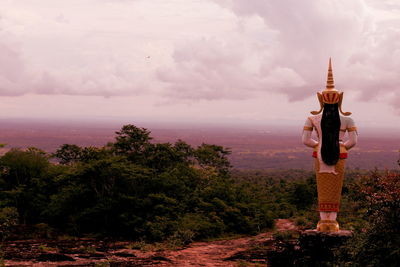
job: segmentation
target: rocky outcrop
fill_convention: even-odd
[[[300,231],[298,230],[288,230],[275,233],[273,239],[256,246],[232,255],[228,260],[241,260],[249,262],[258,262],[265,263],[269,266],[331,266],[339,261],[339,256],[343,257],[344,253],[341,249],[344,244],[352,237],[352,231],[342,231],[331,233],[320,232],[313,230]]]

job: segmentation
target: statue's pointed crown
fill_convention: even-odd
[[[314,115],[317,115],[321,113],[324,107],[324,104],[338,104],[339,111],[345,116],[347,116],[351,115],[351,112],[343,112],[341,107],[343,98],[343,92],[339,92],[336,88],[335,90],[333,75],[331,58],[329,58],[329,64],[328,69],[327,80],[326,89],[321,92],[322,93],[318,92],[317,95],[320,105],[320,110],[318,111],[314,111],[310,112]]]
[[[329,104],[334,104],[338,103],[340,99],[339,95],[339,91],[335,89],[333,75],[331,57],[329,60],[328,72],[327,79],[326,89],[322,91],[323,101],[324,103]]]
[[[331,59],[330,57],[329,59],[328,73],[327,78],[327,84],[326,86],[327,90],[333,89],[335,88],[334,83],[332,68]]]

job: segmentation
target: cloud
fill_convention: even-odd
[[[360,99],[366,101],[372,100],[385,94],[389,94],[399,92],[398,81],[398,74],[400,70],[400,27],[385,26],[381,24],[377,24],[374,32],[367,34],[367,39],[360,48],[358,52],[349,57],[347,69],[349,70],[345,77],[347,83],[357,89],[360,93]],[[400,26],[400,20],[394,25],[398,24]]]
[[[93,22],[85,24],[86,17],[79,17],[81,14],[72,9],[61,9],[50,13],[46,10],[28,8],[21,6],[20,10],[16,7],[11,6],[0,12],[0,96],[17,96],[29,93],[55,95],[53,94],[100,96],[120,96],[142,94],[149,91],[153,73],[145,69],[149,67],[146,61],[146,57],[138,47],[132,44],[133,40],[127,44],[120,42],[126,38],[118,36],[118,32],[101,32],[97,30],[105,28],[100,25],[94,28]],[[96,15],[91,16],[100,20]],[[124,8],[119,6],[117,10]],[[103,14],[97,14],[100,18]]]
[[[266,47],[260,47],[259,43],[242,39],[237,36],[226,40],[222,40],[217,38],[200,39],[185,43],[177,47],[173,55],[174,65],[172,68],[160,68],[156,74],[159,79],[167,84],[166,95],[171,98],[196,100],[203,99],[209,100],[222,99],[242,99],[254,97],[254,93],[262,91],[273,91],[281,92],[287,90],[286,88],[301,88],[306,84],[301,76],[292,69],[287,67],[278,65],[271,67],[270,64],[271,51]]]
[[[40,75],[38,74],[32,82],[34,92],[38,94],[53,94],[74,95],[97,96],[111,97],[112,96],[122,96],[139,94],[143,94],[148,87],[146,83],[146,75],[140,78],[139,73],[130,72],[129,75],[119,73],[117,68],[112,67],[112,69],[104,68],[96,68],[96,66],[85,66],[85,68],[75,70],[67,71],[64,70],[60,72],[55,71],[51,72],[43,71]]]
[[[333,57],[334,76],[337,88],[358,97],[360,101],[370,101],[378,98],[400,110],[392,99],[398,99],[397,77],[400,69],[400,10],[395,0],[364,0],[301,0],[245,0],[173,1],[155,0],[151,1],[121,0],[85,1],[73,0],[67,4],[53,1],[38,0],[31,2],[7,2],[0,12],[0,95],[20,95],[29,93],[55,95],[121,96],[154,94],[172,102],[193,102],[201,100],[250,99],[269,94],[281,93],[290,101],[298,101],[315,95],[316,91],[324,89],[328,58]]]
[[[238,17],[236,32],[177,45],[173,57],[174,63],[172,67],[159,70],[158,77],[168,84],[167,95],[172,98],[199,99],[245,98],[250,97],[254,91],[278,91],[286,95],[290,101],[302,100],[324,88],[328,58],[333,57],[335,80],[338,89],[358,95],[360,101],[370,101],[383,95],[398,94],[398,73],[400,69],[400,20],[396,18],[396,9],[392,9],[394,2],[388,1],[379,4],[377,1],[313,0],[298,1],[292,0],[266,1],[262,0],[213,0],[217,5],[230,10]],[[263,26],[253,24],[248,22],[259,18],[263,21]],[[394,108],[400,109],[399,105],[390,101]],[[375,9],[379,5],[380,11]]]
[[[273,1],[256,0],[252,1],[238,0],[215,1],[217,4],[234,12],[237,17],[235,30],[207,38],[203,38],[178,44],[173,55],[174,65],[158,70],[158,77],[167,84],[167,96],[174,98],[199,99],[246,98],[251,97],[255,91],[279,92],[286,95],[289,100],[301,100],[315,93],[317,89],[324,86],[328,57],[333,56],[335,62],[339,62],[343,65],[345,60],[358,45],[359,37],[370,27],[367,21],[369,17],[361,0],[350,3],[343,1],[336,4],[329,0],[317,1],[297,1],[293,0]]]
[[[386,10],[400,9],[400,3],[396,0],[379,0],[381,1],[373,0],[366,0],[367,3],[375,8],[378,8]]]
[[[120,62],[109,61],[98,64],[100,62],[89,62],[79,67],[71,69],[59,68],[35,68],[33,64],[28,61],[18,47],[14,44],[7,43],[0,35],[0,95],[7,96],[16,96],[28,93],[45,94],[85,95],[102,96],[110,96],[133,95],[142,93],[148,88],[147,81],[149,74],[138,71],[130,70],[122,65]]]
[[[26,71],[26,68],[23,57],[18,47],[18,43],[5,33],[0,29],[0,94],[10,96],[16,95],[20,95],[25,93],[29,90],[25,86],[29,77]]]

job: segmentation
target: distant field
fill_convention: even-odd
[[[193,129],[169,129],[165,127],[148,127],[157,142],[174,142],[179,138],[193,145],[198,145],[203,142],[217,144],[230,148],[232,152],[231,162],[236,169],[302,169],[310,170],[313,166],[313,161],[311,157],[311,150],[304,146],[300,139],[301,131],[280,130],[264,131],[244,129],[201,128]],[[8,145],[0,151],[4,153],[13,146],[23,148],[31,146],[37,147],[49,152],[53,152],[61,145],[66,143],[84,146],[101,146],[112,140],[114,136],[114,132],[118,130],[120,126],[105,125],[106,126],[65,123],[63,125],[52,123],[4,123],[0,124],[0,142]],[[388,137],[371,137],[360,135],[358,146],[351,151],[346,165],[350,168],[371,169],[375,167],[381,169],[391,169],[398,168],[397,162],[399,158],[400,138]]]

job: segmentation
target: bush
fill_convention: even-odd
[[[395,266],[394,264],[400,261],[400,229],[399,225],[400,211],[400,174],[387,172],[382,174],[376,171],[370,175],[363,177],[358,184],[358,198],[366,209],[365,218],[367,222],[366,228],[356,234],[355,238],[349,243],[345,249],[350,255],[355,266]]]
[[[181,247],[189,244],[194,241],[193,240],[195,236],[195,234],[193,231],[189,230],[179,230],[178,228],[178,230],[174,232],[174,233],[168,240],[168,241],[172,247]]]
[[[12,228],[18,224],[18,216],[19,216],[16,208],[14,207],[5,207],[0,210],[0,236],[2,241],[3,241],[8,237],[11,232]]]

